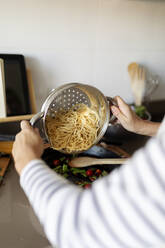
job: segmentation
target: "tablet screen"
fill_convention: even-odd
[[[6,98],[7,116],[25,115],[31,113],[29,98],[29,95],[27,82],[25,64],[24,59],[25,58],[21,55],[0,54],[0,59],[1,57],[4,61],[4,66],[5,82]]]

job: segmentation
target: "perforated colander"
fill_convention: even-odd
[[[96,140],[94,141],[93,145],[99,142],[99,141],[103,136],[106,131],[110,121],[114,120],[114,116],[110,115],[110,105],[113,104],[113,100],[111,98],[107,98],[96,88],[92,86],[84,84],[74,83],[70,83],[62,86],[58,88],[53,90],[47,98],[42,107],[40,112],[35,115],[30,121],[31,125],[34,126],[39,120],[42,121],[43,130],[45,137],[46,142],[51,143],[46,129],[45,122],[47,116],[54,117],[58,111],[67,110],[78,104],[82,103],[86,105],[90,108],[95,109],[99,117],[99,128]],[[78,151],[81,152],[83,151]]]

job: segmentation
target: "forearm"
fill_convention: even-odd
[[[126,130],[139,134],[148,136],[152,136],[156,135],[160,125],[160,123],[153,122],[146,120],[141,119],[130,107],[130,106],[123,101],[124,100],[119,97],[116,97],[116,100],[118,104],[118,107],[114,105],[111,108],[111,109],[113,113],[117,118],[120,123]]]
[[[160,123],[156,122],[154,122],[146,120],[141,120],[141,122],[140,120],[136,126],[135,132],[138,134],[149,136],[155,136],[160,126]]]

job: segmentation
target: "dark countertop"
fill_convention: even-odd
[[[152,121],[161,122],[165,114],[165,99],[161,99],[163,100],[152,101],[148,103],[144,103],[144,104],[149,112],[150,112],[152,117]]]
[[[50,247],[49,243],[45,237],[44,233],[25,195],[19,184],[19,178],[16,172],[12,163],[11,163],[6,174],[2,184],[0,186],[0,240],[2,248],[46,248]]]

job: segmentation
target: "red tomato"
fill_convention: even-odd
[[[91,184],[85,184],[84,187],[86,189],[90,188],[91,186]]]
[[[60,160],[56,159],[57,160],[53,160],[53,164],[54,166],[58,166],[60,164]]]
[[[97,176],[101,175],[102,171],[99,169],[98,168],[95,172],[96,177]]]
[[[90,177],[93,175],[93,171],[90,169],[89,168],[86,172],[86,174],[89,178]]]

